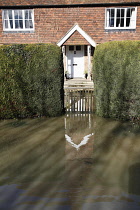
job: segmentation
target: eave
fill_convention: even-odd
[[[53,5],[43,5],[45,4],[41,5],[43,4],[39,5],[41,4],[33,5],[22,5],[2,6],[0,4],[0,9],[13,9],[14,7],[14,9],[18,8],[16,9],[25,8],[66,8],[81,7],[103,7],[118,6],[140,6],[140,2],[124,2],[120,3],[100,3],[96,4],[98,3],[86,4],[69,4]]]

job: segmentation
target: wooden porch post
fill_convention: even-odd
[[[91,46],[89,44],[88,47],[87,51],[88,57],[88,79],[91,79],[90,75],[91,71]]]
[[[65,73],[67,69],[66,64],[66,46],[63,45],[62,48],[63,59],[64,71],[64,80],[66,80]]]

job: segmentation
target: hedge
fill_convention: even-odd
[[[99,116],[125,120],[140,120],[140,41],[115,41],[98,45],[95,51],[94,57],[93,68],[93,73],[95,88],[96,112]]]
[[[62,114],[64,110],[64,98],[63,85],[64,81],[62,56],[60,48],[54,45],[48,44],[31,44],[27,45],[26,44],[22,45],[9,45],[0,47],[0,75],[2,83],[1,100],[1,105],[0,109],[1,113],[0,118],[4,119],[9,118],[21,118],[37,116],[57,116]]]

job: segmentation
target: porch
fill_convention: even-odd
[[[94,52],[96,45],[95,41],[77,24],[75,24],[61,39],[57,44],[58,46],[62,48],[63,58],[64,69],[64,73],[67,77],[68,78],[74,79],[77,78],[84,78],[86,74],[87,79],[91,79],[92,75],[92,60]]]

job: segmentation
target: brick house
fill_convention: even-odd
[[[51,43],[56,44],[62,48],[64,59],[64,68],[69,74],[70,78],[80,77],[84,77],[84,72],[88,72],[90,76],[91,68],[91,61],[96,45],[105,42],[117,40],[140,40],[140,0],[56,0],[0,0],[0,44],[27,43]]]

